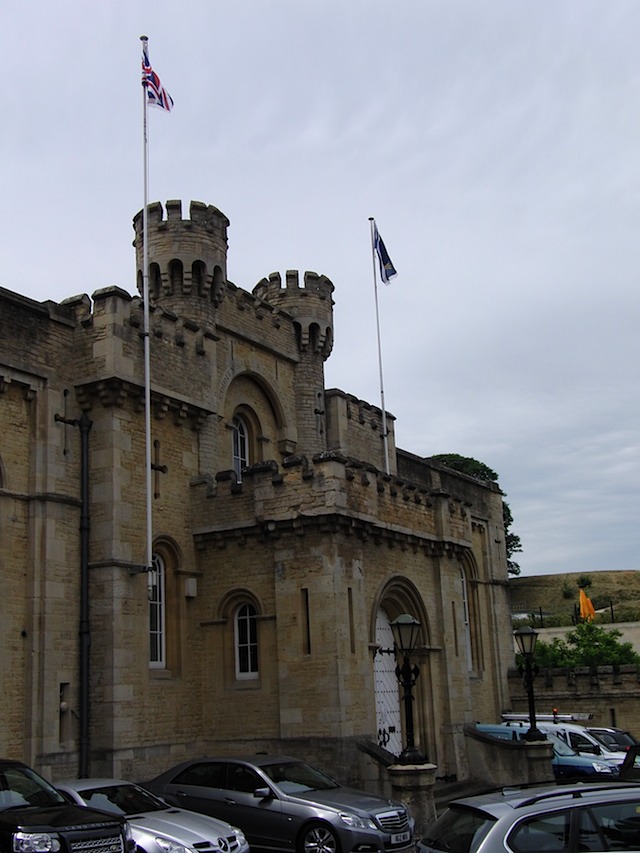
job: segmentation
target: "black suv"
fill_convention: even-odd
[[[69,804],[59,792],[29,767],[18,761],[0,759],[0,853],[132,853],[134,846],[129,826],[125,821],[104,812],[91,808]]]

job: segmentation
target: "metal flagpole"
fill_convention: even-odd
[[[388,476],[390,471],[386,411],[385,407],[381,342],[379,317],[378,296],[376,265],[375,238],[375,221],[373,217],[370,217],[372,260],[373,278],[375,303],[379,372],[382,419],[383,444],[385,465],[385,471]]]
[[[148,101],[147,90],[148,82],[143,72],[142,84],[143,90],[143,156],[144,190],[143,213],[143,298],[144,324],[143,328],[144,350],[145,419],[145,460],[146,482],[146,564],[149,586],[152,581],[152,486],[151,449],[151,403],[150,380],[149,283],[148,237]],[[148,40],[147,36],[141,36],[143,56],[148,56],[147,48]]]

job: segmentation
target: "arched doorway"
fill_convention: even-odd
[[[395,655],[383,652],[375,653],[374,662],[374,674],[377,736],[378,744],[394,755],[399,755],[402,750],[402,734],[399,685],[395,672],[396,666]],[[376,617],[376,644],[380,650],[393,649],[394,642],[388,614],[383,608],[379,608]]]

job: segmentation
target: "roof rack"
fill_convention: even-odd
[[[591,713],[584,713],[576,712],[578,713],[559,714],[561,713],[543,714],[536,713],[536,721],[541,722],[568,722],[586,720],[592,720],[594,715]],[[507,713],[503,713],[501,717],[503,721],[522,721],[529,722],[529,714]]]
[[[564,797],[574,799],[579,799],[585,794],[607,790],[615,790],[619,791],[625,789],[634,790],[637,794],[638,788],[638,783],[629,783],[613,782],[609,783],[599,782],[600,783],[586,784],[582,788],[582,783],[578,783],[581,787],[577,790],[574,788],[570,790],[566,788],[545,792],[525,799],[515,805],[516,808],[520,808],[534,804],[538,802],[556,798]],[[506,792],[512,793],[514,789],[506,789]]]

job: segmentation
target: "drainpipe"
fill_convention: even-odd
[[[89,672],[90,638],[89,599],[89,540],[90,524],[89,501],[89,432],[93,424],[85,411],[79,419],[71,419],[57,414],[53,417],[55,421],[80,428],[81,446],[81,460],[80,481],[81,495],[80,532],[80,609],[79,634],[79,778],[89,777],[89,756],[90,752],[89,733],[89,720],[90,712],[89,689],[90,676]]]
[[[79,689],[80,693],[79,774],[80,778],[87,778],[89,774],[89,722],[90,712],[89,689],[90,684],[89,663],[90,643],[89,598],[89,543],[90,523],[89,500],[89,432],[93,423],[84,411],[79,420],[81,440],[81,505],[80,528],[80,548],[81,564],[79,642],[80,646],[80,678]]]

